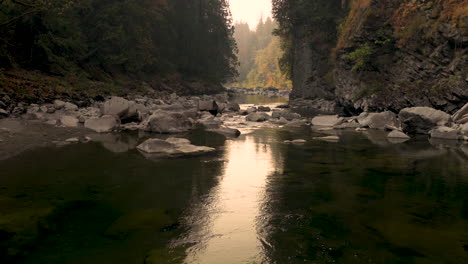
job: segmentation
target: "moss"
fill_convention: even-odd
[[[367,43],[362,45],[357,49],[349,54],[344,56],[344,58],[353,61],[354,65],[352,68],[352,71],[355,72],[362,70],[370,61],[371,58],[374,53],[374,48],[369,44]]]

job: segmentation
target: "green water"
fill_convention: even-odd
[[[0,162],[0,263],[126,263],[280,263],[468,263],[468,146],[450,142],[429,142],[423,137],[399,144],[392,144],[386,140],[384,132],[361,134],[351,131],[341,132],[339,143],[313,141],[312,137],[320,135],[308,128],[292,129],[275,129],[267,128],[230,140],[219,135],[198,130],[186,136],[196,144],[216,147],[219,151],[207,156],[177,159],[149,160],[131,147],[143,139],[135,135],[117,136],[111,141],[34,149]],[[303,145],[286,144],[282,141],[299,138],[309,140]]]

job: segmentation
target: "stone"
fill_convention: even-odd
[[[322,141],[335,142],[339,141],[340,138],[337,136],[328,136],[324,137],[314,137],[313,139]]]
[[[441,139],[456,140],[460,139],[459,131],[455,129],[448,127],[444,126],[440,126],[431,130],[429,133],[431,137],[432,138]]]
[[[246,121],[257,122],[263,122],[271,118],[272,117],[265,113],[251,113],[247,115],[246,120]]]
[[[334,129],[342,129],[353,128],[357,128],[359,127],[359,123],[355,120],[350,120],[346,122],[343,122],[342,124],[335,126],[334,125]]]
[[[173,156],[194,155],[198,155],[215,151],[215,149],[210,147],[202,146],[196,146],[191,144],[189,140],[180,138],[170,138],[166,140],[158,139],[149,139],[137,146],[137,149],[145,153],[150,154],[154,154],[160,157],[164,157],[165,156],[169,157]]]
[[[294,121],[290,121],[284,125],[287,127],[299,127],[304,126],[306,125],[304,120],[292,120]]]
[[[308,142],[306,140],[302,139],[294,139],[296,140],[292,140],[291,143],[296,144],[302,144]]]
[[[67,115],[60,117],[60,122],[62,126],[69,127],[78,127],[79,123],[79,121],[76,117]]]
[[[217,101],[211,100],[207,101],[199,101],[198,104],[198,110],[201,111],[218,111],[218,106],[216,102]]]
[[[114,96],[104,102],[101,107],[101,111],[103,115],[110,115],[114,116],[125,117],[128,113],[128,112],[130,105],[129,101],[121,97],[116,97]]]
[[[218,112],[221,113],[225,112],[226,108],[227,108],[227,104],[223,103],[217,103],[218,107]]]
[[[359,132],[363,132],[369,130],[365,128],[356,128],[355,131]]]
[[[65,102],[60,100],[54,100],[53,104],[54,104],[55,109],[59,110],[63,108],[65,106]]]
[[[404,133],[400,131],[396,130],[394,130],[390,132],[387,136],[389,138],[408,139],[410,139],[410,137]]]
[[[148,119],[148,123],[147,130],[151,132],[162,133],[176,133],[187,132],[193,128],[193,124],[192,119],[188,117],[182,113],[175,112],[171,112],[157,111],[151,115]]]
[[[462,125],[459,127],[459,129],[461,133],[462,134],[466,136],[468,136],[468,123],[466,123]]]
[[[202,125],[207,129],[216,129],[220,128],[223,122],[218,118],[212,117],[212,116],[209,118],[201,119],[196,122]]]
[[[57,120],[47,120],[45,123],[49,125],[56,126],[57,124]]]
[[[65,142],[72,143],[76,143],[80,142],[79,138],[75,137],[74,138],[70,138],[65,140]]]
[[[228,103],[226,109],[227,107],[228,112],[229,111],[237,112],[240,111],[240,107],[239,104],[233,102],[229,102],[231,103]]]
[[[127,113],[122,119],[134,119],[140,121],[142,121],[149,115],[150,111],[145,105],[133,102],[131,102]]]
[[[63,106],[63,109],[67,111],[74,111],[78,110],[78,106],[72,103],[66,102],[65,103]]]
[[[367,117],[362,118],[358,118],[358,120],[359,124],[363,127],[368,127],[374,129],[379,129],[383,130],[386,129],[386,126],[392,126],[396,127],[399,126],[398,121],[396,116],[393,112],[389,111],[384,111],[386,112],[378,113],[368,113]]]
[[[5,118],[9,116],[9,114],[6,110],[2,109],[0,109],[0,118]]]
[[[344,121],[344,118],[340,117],[337,115],[323,115],[321,116],[317,116],[312,119],[312,121],[311,121],[313,126],[320,126],[331,127],[339,125]]]
[[[465,118],[463,117],[468,115],[468,103],[466,103],[463,107],[454,114],[451,116],[452,120],[456,123],[461,123],[458,121],[462,119]]]
[[[464,124],[468,123],[468,114],[465,115],[459,118],[456,122],[456,123],[460,124]]]
[[[271,110],[271,108],[269,107],[264,106],[260,106],[257,108],[258,112],[270,112]]]
[[[224,136],[231,137],[237,137],[241,135],[241,132],[237,129],[230,128],[226,127],[221,127],[219,128],[213,129],[209,129],[209,131],[224,135]]]
[[[444,126],[448,124],[450,120],[450,115],[444,112],[428,107],[414,107],[410,108],[405,108],[401,110],[399,114],[399,118],[401,122],[403,131],[407,133],[414,134],[426,134],[432,129],[437,126]]]
[[[97,118],[92,118],[85,120],[84,125],[84,127],[92,130],[99,133],[106,133],[111,132],[116,129],[119,125],[120,123],[117,117],[116,116],[108,115],[104,115],[104,116]]]

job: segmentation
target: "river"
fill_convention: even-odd
[[[135,134],[108,135],[107,141],[32,149],[0,162],[0,253],[3,263],[126,263],[177,263],[224,264],[247,263],[465,263],[468,258],[468,146],[451,142],[429,141],[423,137],[417,137],[405,143],[393,144],[386,139],[384,132],[333,131],[340,135],[340,142],[324,142],[311,140],[319,135],[308,127],[298,128],[261,128],[245,133],[236,139],[227,139],[223,136],[198,129],[186,135],[194,144],[215,147],[219,150],[209,156],[176,159],[148,160],[131,146],[141,139]],[[239,99],[246,103],[272,104],[285,102],[252,96]],[[306,144],[285,144],[284,140],[307,139]]]

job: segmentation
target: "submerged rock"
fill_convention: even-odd
[[[337,136],[328,136],[324,137],[315,137],[312,139],[317,140],[332,142],[336,142],[339,141],[340,138]]]
[[[192,145],[189,140],[181,138],[168,138],[167,140],[155,139],[149,139],[137,146],[137,149],[145,153],[151,154],[155,154],[159,156],[166,156],[170,157],[172,156],[193,155],[197,155],[212,152],[216,149],[209,147]]]

